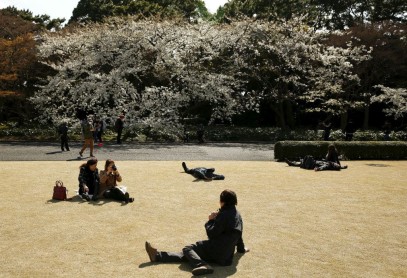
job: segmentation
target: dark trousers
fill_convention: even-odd
[[[122,131],[123,130],[119,129],[117,131],[117,144],[121,144],[121,141]]]
[[[127,203],[129,199],[129,195],[126,191],[126,193],[123,193],[120,189],[116,188],[106,190],[103,194],[103,198],[104,197],[108,199],[111,199],[119,201],[127,201]]]
[[[215,169],[213,168],[209,168],[203,171],[201,170],[204,168],[192,168],[194,169],[189,169],[185,172],[192,175],[196,178],[199,179],[205,179],[220,180],[224,180],[225,178],[225,176],[223,175],[219,175],[214,173]]]
[[[103,131],[98,131],[96,134],[98,142],[100,143],[104,142],[102,140]]]
[[[61,150],[64,150],[64,146],[66,150],[69,151],[68,140],[68,136],[64,135],[61,135]]]
[[[202,246],[200,245],[192,244],[183,248],[182,252],[166,252],[164,251],[158,252],[157,261],[165,263],[172,263],[187,262],[194,268],[198,267],[202,265],[206,265],[208,263],[204,260],[210,261],[210,258],[206,255]]]

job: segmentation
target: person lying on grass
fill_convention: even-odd
[[[291,161],[287,159],[285,159],[286,163],[290,166],[299,167],[305,169],[313,169],[316,171],[332,170],[336,170],[347,169],[347,166],[342,166],[339,160],[339,157],[338,152],[335,146],[333,145],[329,145],[328,148],[328,152],[324,160],[315,160],[312,156],[308,155],[298,161]]]
[[[212,168],[206,168],[202,167],[194,168],[190,169],[187,167],[185,162],[182,162],[182,166],[185,172],[191,175],[197,179],[210,180],[223,180],[226,178],[222,175],[219,175],[214,173],[216,169]]]

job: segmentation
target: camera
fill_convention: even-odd
[[[118,170],[117,169],[116,165],[112,165],[112,170],[114,171]]]

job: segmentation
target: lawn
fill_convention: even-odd
[[[407,277],[407,161],[349,161],[349,169],[338,172],[317,172],[290,167],[283,163],[272,162],[206,161],[189,163],[189,167],[206,166],[216,167],[216,172],[227,176],[225,181],[195,182],[192,176],[182,173],[181,162],[146,161],[120,161],[116,163],[135,202],[128,204],[106,201],[84,202],[77,198],[70,201],[51,201],[53,185],[56,179],[63,180],[71,196],[76,193],[79,162],[0,162],[1,193],[0,198],[0,277],[192,277],[188,264],[151,264],[144,249],[146,239],[159,249],[166,251],[179,251],[184,246],[206,237],[204,225],[210,212],[218,208],[219,193],[226,188],[234,190],[238,197],[238,208],[244,220],[244,241],[252,251],[242,256],[235,256],[234,264],[229,267],[215,266],[213,277]]]

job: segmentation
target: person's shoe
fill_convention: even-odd
[[[67,150],[68,151],[70,151],[69,147]]]
[[[188,172],[189,169],[187,167],[185,162],[182,162],[182,166],[185,172]]]
[[[157,255],[157,249],[153,248],[150,243],[146,241],[145,244],[145,248],[150,260],[150,262],[155,262],[157,261],[156,257]]]
[[[197,276],[200,275],[211,274],[215,271],[214,270],[211,266],[207,265],[202,265],[202,266],[195,268],[192,270],[192,274]]]
[[[90,201],[91,199],[89,195],[87,194],[83,194],[81,195],[82,199],[85,199],[86,201]]]
[[[62,147],[61,149],[62,153],[64,150]]]
[[[83,155],[83,153],[81,152],[79,152],[80,157],[84,156]]]
[[[127,191],[124,195],[125,198],[125,202],[126,204],[130,202],[130,199],[129,194]]]
[[[293,166],[293,163],[286,158],[284,159],[286,163],[290,166]]]

